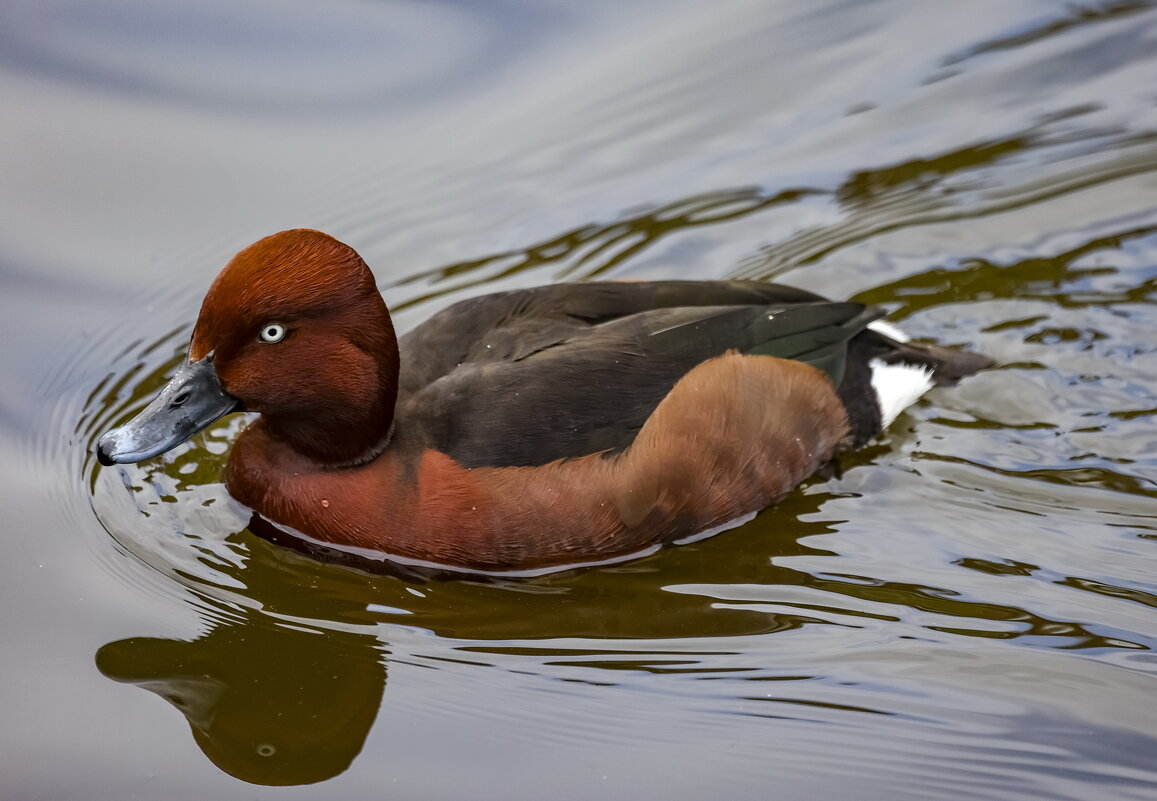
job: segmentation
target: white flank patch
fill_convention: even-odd
[[[877,320],[868,324],[868,329],[889,338],[898,343],[906,343],[911,339],[905,332],[890,323],[881,320]]]
[[[901,363],[889,364],[879,359],[873,359],[868,363],[871,370],[871,385],[876,394],[881,413],[881,430],[887,428],[903,410],[913,403],[933,385],[931,369],[924,366]]]

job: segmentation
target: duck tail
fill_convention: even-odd
[[[874,321],[849,343],[847,370],[838,390],[851,424],[850,447],[859,447],[887,428],[901,412],[934,386],[950,386],[968,376],[993,365],[993,360],[981,354],[954,350],[935,345],[912,342],[904,332],[889,323]]]

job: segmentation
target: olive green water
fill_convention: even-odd
[[[1157,799],[1157,65],[1157,8],[1146,2],[564,2],[155,4],[137,1],[8,0],[0,14],[0,334],[5,558],[0,569],[0,799],[704,799]],[[402,330],[452,301],[484,291],[587,278],[765,277],[879,304],[912,334],[989,353],[1001,366],[920,402],[874,444],[742,528],[623,565],[512,582],[420,580],[316,563],[255,538],[218,481],[236,418],[156,462],[102,470],[91,456],[96,436],[143,405],[178,360],[205,288],[231,253],[266,233],[296,225],[322,228],[353,244],[372,265]]]

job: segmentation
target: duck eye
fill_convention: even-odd
[[[285,327],[279,324],[273,323],[263,327],[260,333],[260,340],[267,343],[276,343],[281,341],[285,336],[287,332]]]

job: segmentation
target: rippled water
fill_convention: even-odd
[[[263,786],[314,784],[308,798],[1034,799],[1157,798],[1157,16],[1151,2],[586,3],[206,2],[175,8],[136,1],[9,0],[0,14],[0,199],[3,382],[0,395],[6,546],[1,588],[0,797],[18,799],[264,798],[295,792]],[[96,436],[143,405],[179,359],[205,288],[231,253],[267,232],[299,225],[322,228],[355,245],[372,266],[403,330],[451,301],[483,291],[586,278],[764,277],[881,305],[912,334],[989,353],[1001,366],[920,402],[875,443],[742,528],[623,565],[519,581],[423,580],[316,563],[259,539],[218,481],[236,419],[151,464],[102,470],[91,456]]]

